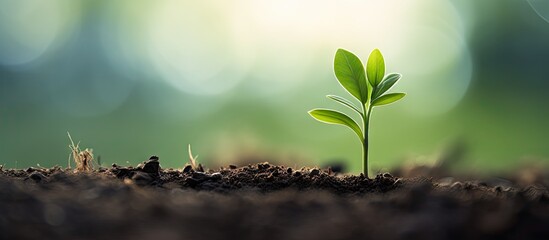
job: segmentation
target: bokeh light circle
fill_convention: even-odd
[[[469,86],[472,74],[472,60],[468,49],[465,42],[460,36],[447,33],[431,28],[409,28],[409,30],[415,33],[407,36],[411,44],[402,46],[397,53],[397,57],[398,61],[394,63],[393,67],[403,74],[403,79],[395,87],[393,91],[401,91],[407,93],[406,100],[401,103],[403,108],[414,114],[425,115],[441,114],[455,107],[461,100],[467,91]]]
[[[536,14],[547,22],[549,23],[549,1],[545,0],[527,0],[527,1],[536,13]]]
[[[68,13],[68,7],[73,4],[62,1],[29,1],[9,0],[7,1],[2,1],[2,5],[0,8],[0,64],[5,65],[19,65],[28,63],[40,57],[52,46],[55,41],[59,39],[68,23],[72,13]]]
[[[236,55],[231,45],[230,35],[226,30],[226,26],[223,17],[224,12],[219,9],[223,4],[210,1],[172,1],[161,1],[151,16],[151,22],[147,29],[149,38],[148,50],[153,65],[162,78],[175,87],[187,93],[203,95],[219,94],[233,88],[242,78],[242,73],[246,71],[236,64],[234,60]]]

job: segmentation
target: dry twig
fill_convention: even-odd
[[[71,143],[69,147],[71,150],[71,152],[72,157],[76,164],[76,167],[75,172],[83,172],[92,171],[93,169],[93,150],[91,149],[86,148],[86,149],[82,151],[79,147],[79,143],[75,145],[69,132],[67,132],[69,138]],[[71,156],[69,156],[69,169],[70,167],[70,158]]]
[[[193,157],[193,155],[191,150],[191,146],[190,144],[188,145],[189,161],[191,166],[193,170],[201,172],[205,171],[204,170],[202,166],[202,165],[197,162],[198,155],[197,155]]]

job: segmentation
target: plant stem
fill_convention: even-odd
[[[369,140],[368,142],[369,123],[371,112],[372,107],[370,103],[369,102],[367,103],[362,105],[363,109],[363,116],[362,114],[363,120],[363,140],[364,138],[363,145],[363,172],[366,177],[368,177],[368,148]]]
[[[368,130],[370,123],[370,116],[372,112],[372,106],[368,101],[367,103],[362,105],[362,112],[364,113],[362,116],[362,127],[364,135],[364,141],[362,144],[362,171],[367,178],[368,176],[368,134],[369,130]]]

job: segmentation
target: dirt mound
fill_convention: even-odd
[[[59,168],[44,169],[0,170],[0,239],[370,239],[549,239],[549,191],[542,185],[504,187],[471,181],[442,184],[427,178],[401,179],[384,173],[372,179],[361,176],[337,176],[329,169],[295,169],[263,163],[241,167],[232,166],[216,171],[199,172],[188,166],[182,170],[161,169],[158,158],[153,158],[134,168],[115,166],[84,173],[77,173]]]

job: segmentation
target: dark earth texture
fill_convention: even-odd
[[[336,174],[330,169],[294,169],[264,163],[239,167],[231,166],[214,171],[202,171],[201,167],[186,166],[183,170],[161,169],[159,159],[155,156],[134,168],[114,165],[109,168],[100,168],[93,171],[76,173],[72,170],[59,168],[31,168],[23,170],[0,169],[0,239],[258,239],[479,239],[549,239],[549,192],[545,184],[539,183],[524,186],[508,182],[456,181],[440,181],[425,177],[399,178],[386,173],[371,178]]]

